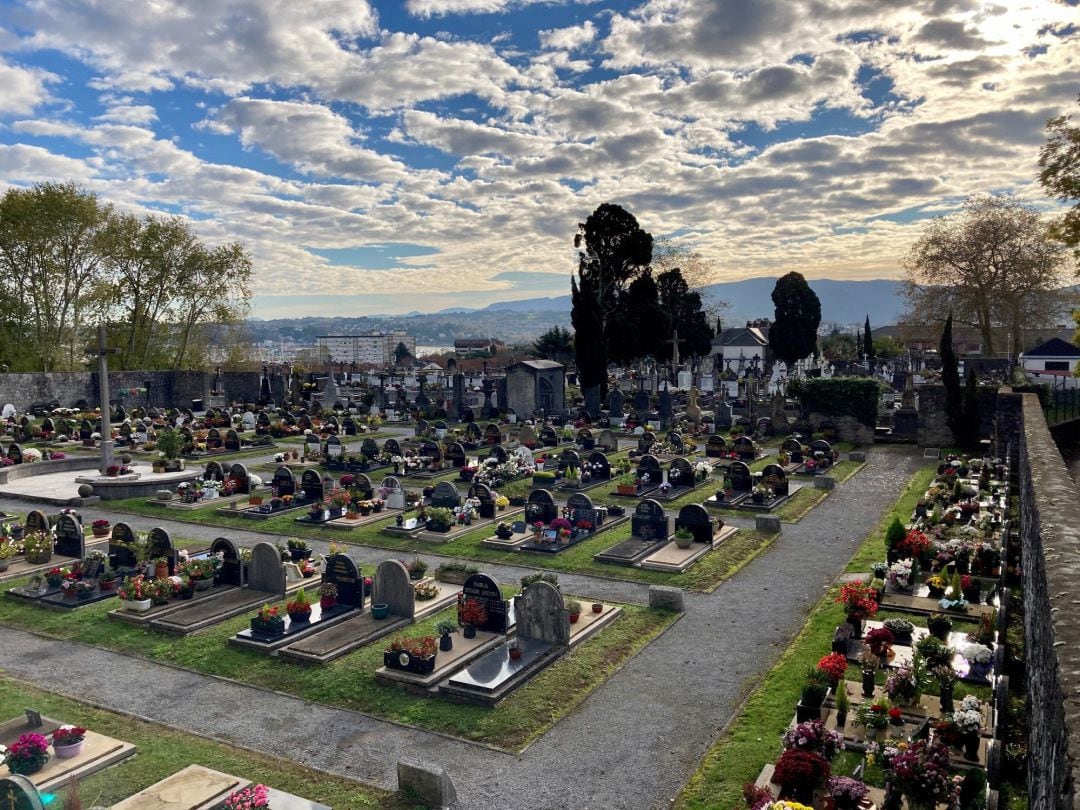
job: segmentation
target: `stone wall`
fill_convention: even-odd
[[[948,427],[945,411],[945,390],[942,384],[925,384],[917,387],[918,397],[918,445],[925,447],[955,447],[955,442],[952,432]],[[997,403],[997,389],[988,387],[979,387],[978,392],[980,427],[980,438],[989,439],[993,437]]]
[[[1013,394],[1009,388],[999,394],[998,448],[1018,457],[1015,480],[1019,490],[1025,612],[1027,703],[1030,725],[1028,761],[1029,807],[1043,809],[1073,807],[1080,760],[1080,705],[1075,698],[1080,689],[1080,615],[1077,611],[1078,596],[1075,590],[1080,579],[1080,498],[1045,422],[1037,397],[1032,394]]]
[[[118,371],[109,373],[110,399],[126,406],[189,407],[194,399],[207,400],[214,378],[213,373],[198,371]],[[58,401],[61,407],[73,407],[81,400],[85,400],[91,408],[99,406],[97,372],[36,372],[0,374],[0,405],[11,403],[20,411],[27,410],[31,405]],[[226,393],[230,400],[258,401],[260,376],[259,372],[227,372],[222,374]],[[123,395],[124,389],[147,388],[147,394]]]
[[[865,425],[852,416],[831,416],[811,411],[807,418],[815,432],[819,432],[821,423],[825,421],[831,421],[836,427],[839,439],[858,445],[868,445],[874,442],[874,428]]]

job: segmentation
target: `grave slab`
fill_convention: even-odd
[[[712,543],[692,543],[690,547],[685,549],[679,548],[674,540],[670,541],[661,548],[638,563],[638,567],[644,569],[678,573],[686,570],[709,552],[721,545],[737,533],[738,528],[733,526],[725,526],[715,534]]]
[[[88,730],[81,753],[76,757],[61,760],[53,755],[43,769],[27,778],[41,791],[46,792],[64,787],[71,775],[81,779],[106,768],[135,754],[134,745]],[[42,726],[30,727],[25,716],[7,722],[0,726],[0,745],[9,746],[23,733],[38,733],[46,736],[63,723],[45,717],[41,718]]]
[[[405,627],[410,623],[408,619],[400,617],[390,617],[380,620],[374,618],[370,612],[348,617],[343,621],[308,638],[296,641],[278,650],[278,658],[308,664],[324,664],[337,659],[390,633]]]
[[[309,620],[304,622],[294,622],[286,615],[284,621],[284,631],[281,635],[269,636],[254,631],[250,628],[241,631],[228,640],[228,646],[253,650],[269,654],[283,647],[341,623],[358,613],[358,609],[349,605],[339,604],[324,610],[317,601],[312,604]]]
[[[495,706],[521,685],[529,680],[560,657],[567,649],[542,641],[518,638],[516,643],[521,651],[521,657],[515,661],[509,657],[509,641],[505,641],[450,678],[439,687],[439,695],[461,702],[489,706]]]
[[[80,558],[58,555],[54,553],[49,563],[41,564],[27,563],[23,557],[11,557],[11,563],[7,571],[0,573],[0,583],[29,576],[41,574],[54,567],[66,567],[78,561]],[[86,544],[86,551],[97,549],[104,551],[107,547],[107,541],[101,542],[95,542]]]
[[[233,590],[236,586],[222,585],[215,585],[208,590],[204,591],[195,591],[191,599],[171,601],[163,605],[155,605],[145,612],[138,612],[121,607],[110,611],[106,614],[109,620],[120,622],[136,626],[148,626],[151,622],[195,603],[218,597],[224,590]]]
[[[607,520],[597,529],[586,535],[571,540],[565,544],[558,544],[552,545],[536,543],[532,534],[528,535],[526,542],[518,547],[519,551],[553,554],[558,554],[579,544],[590,540],[630,520],[631,515],[625,515]]]
[[[249,785],[249,781],[213,770],[200,765],[191,765],[159,782],[112,806],[112,810],[211,810],[221,806],[229,794]]]
[[[244,587],[233,587],[221,592],[218,597],[197,602],[191,601],[182,603],[180,608],[150,621],[148,625],[151,629],[177,635],[187,635],[243,613],[256,609],[267,603],[274,603],[282,600],[282,595],[263,591],[257,591]],[[290,593],[311,583],[307,580],[289,583],[286,593]]]
[[[454,633],[452,650],[446,651],[437,651],[434,672],[425,675],[382,666],[375,671],[375,679],[382,684],[402,687],[411,694],[427,694],[438,684],[486,653],[505,642],[506,636],[494,633],[478,631],[473,639],[468,639],[459,633]]]

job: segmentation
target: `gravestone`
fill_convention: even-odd
[[[348,416],[343,419],[342,426],[344,435],[349,436],[353,436],[358,435],[357,426],[355,420],[350,416]]]
[[[386,476],[381,483],[386,508],[391,509],[404,509],[404,490],[399,480],[393,476]]]
[[[57,518],[55,528],[55,554],[80,559],[85,556],[85,546],[83,528],[73,515],[66,513],[62,513]]]
[[[305,413],[306,414],[301,414],[297,421],[297,426],[304,430],[308,430],[312,429],[312,423],[309,415]]]
[[[322,429],[324,432],[328,431],[336,434],[340,432],[340,425],[336,416],[331,415],[323,421]],[[335,403],[335,408],[339,408],[342,403]]]
[[[119,431],[122,444],[131,445],[132,429],[130,423],[124,422],[120,427]]]
[[[435,507],[455,509],[461,504],[461,498],[459,492],[451,482],[443,481],[437,484],[434,489],[430,498],[431,505]]]
[[[651,410],[649,394],[645,390],[640,390],[635,393],[633,404],[634,412],[639,415],[647,414]]]
[[[715,418],[717,427],[723,429],[727,429],[731,427],[733,423],[732,412],[732,407],[727,401],[722,401],[715,406]]]
[[[537,446],[538,437],[533,427],[529,425],[523,425],[520,429],[518,435],[519,442],[526,447],[531,449]]]
[[[706,458],[721,458],[726,456],[728,451],[726,443],[723,437],[717,434],[713,434],[707,439],[705,452]]]
[[[772,419],[769,417],[762,417],[757,420],[756,429],[756,433],[761,436],[770,437],[775,436],[776,432]]]
[[[556,518],[558,513],[551,492],[544,489],[536,489],[529,494],[526,504],[525,516],[528,523],[532,524],[538,521],[546,525]]]
[[[238,463],[233,463],[229,469],[229,478],[235,482],[235,493],[240,494],[250,494],[251,490],[250,478],[245,465]]]
[[[584,450],[590,450],[595,449],[596,441],[592,431],[587,428],[581,428],[576,435],[576,441]]]
[[[681,508],[675,520],[675,529],[687,529],[694,535],[694,542],[711,543],[713,538],[715,522],[706,510],[701,504],[690,504]]]
[[[49,532],[50,528],[49,519],[42,510],[33,510],[28,513],[24,523],[24,528],[26,533],[45,532]]]
[[[409,572],[403,563],[397,560],[386,560],[377,567],[373,589],[373,603],[387,604],[390,614],[411,619],[415,614],[415,592],[414,583],[410,581]]]
[[[223,444],[220,436],[220,432],[215,428],[211,428],[207,433],[206,442],[206,449],[209,451],[215,451],[221,449]]]
[[[419,419],[414,426],[414,436],[419,437],[423,437],[428,433],[430,426],[428,422],[423,419]]]
[[[324,488],[322,478],[316,470],[310,469],[303,472],[301,479],[301,488],[304,493],[304,501],[312,503],[316,503],[322,500],[324,493]]]
[[[581,469],[581,459],[578,452],[569,448],[565,448],[559,456],[558,467],[559,470],[565,470],[571,467],[577,469]]]
[[[178,559],[178,555],[166,530],[159,527],[154,527],[148,532],[149,558],[152,561],[162,558],[166,559],[170,576],[174,574]]]
[[[786,438],[781,446],[781,450],[788,453],[789,457],[791,463],[800,464],[804,461],[803,448],[802,444],[797,440],[793,438]]]
[[[363,473],[358,473],[353,476],[353,482],[352,489],[361,491],[364,495],[364,499],[370,499],[373,494],[373,485],[369,476]]]
[[[243,565],[233,541],[223,537],[214,539],[210,550],[212,554],[222,554],[223,562],[218,572],[217,579],[221,584],[239,587],[244,585],[244,576]],[[277,557],[280,566],[280,553]]]
[[[636,473],[637,477],[641,478],[643,482],[651,486],[658,486],[662,481],[662,473],[660,464],[657,458],[649,453],[639,458]]]
[[[489,459],[493,459],[500,464],[505,464],[509,457],[505,447],[499,444],[495,445],[492,445],[487,457]]]
[[[596,446],[600,449],[607,452],[615,452],[618,448],[618,444],[617,439],[611,430],[606,428],[599,433],[596,439]]]
[[[624,398],[621,390],[616,387],[609,392],[608,399],[608,404],[609,416],[612,418],[617,418],[621,419],[623,416]]]
[[[241,442],[238,433],[233,429],[229,429],[226,434],[224,441],[224,450],[231,452],[235,452],[241,450]]]
[[[487,614],[486,621],[482,624],[476,625],[478,630],[500,634],[506,634],[509,626],[509,615],[508,602],[504,599],[496,582],[488,575],[481,573],[471,575],[466,579],[459,597],[459,623],[461,606],[468,600],[475,600],[483,606]]]
[[[484,434],[485,443],[492,445],[500,445],[502,441],[502,434],[498,425],[494,423],[489,423],[485,429]]]
[[[225,477],[224,469],[221,463],[215,460],[213,460],[207,463],[204,473],[204,480],[224,481]]]
[[[321,453],[322,447],[318,434],[312,433],[306,435],[304,449],[306,454],[316,454]]]
[[[251,431],[256,429],[258,422],[256,415],[249,411],[245,411],[241,418],[241,423],[243,431]]]
[[[762,481],[771,487],[774,493],[778,496],[785,496],[789,494],[789,483],[783,468],[776,464],[768,464],[762,471]],[[774,479],[773,484],[769,482],[770,477]]]
[[[478,514],[481,519],[494,519],[496,510],[494,493],[487,484],[479,483],[473,483],[468,492],[467,498],[471,499],[475,499],[479,501]]]
[[[645,430],[639,439],[637,449],[639,453],[646,454],[651,452],[652,445],[656,443],[656,436],[652,431]]]
[[[478,424],[474,421],[466,420],[465,437],[467,441],[478,444],[483,437],[483,432]]]
[[[592,524],[594,530],[600,526],[604,520],[605,512],[596,508],[590,498],[585,493],[574,493],[567,499],[566,508],[568,518],[574,526],[580,521],[586,521]]]
[[[329,461],[340,461],[343,457],[347,448],[336,434],[330,436],[326,443],[326,456]]]
[[[728,470],[727,476],[730,481],[732,489],[736,492],[746,492],[750,491],[752,484],[752,476],[748,465],[741,461],[736,461],[731,464]]]
[[[23,457],[21,449],[17,443],[14,442],[9,445],[7,452],[7,458],[14,464],[19,464],[23,463]]]
[[[377,458],[379,454],[379,449],[374,439],[370,438],[365,438],[361,444],[361,448],[360,450],[361,456],[369,461],[371,461]],[[346,431],[346,435],[350,435],[347,431]]]
[[[432,441],[426,441],[421,444],[419,454],[420,456],[429,458],[434,462],[440,462],[442,459],[442,452],[438,444]]]
[[[345,554],[333,554],[326,557],[324,573],[321,578],[322,583],[330,583],[335,585],[338,590],[337,602],[362,610],[364,605],[364,585],[363,576],[353,560]]]
[[[584,388],[582,392],[584,396],[584,406],[589,417],[595,417],[601,413],[601,397],[599,385],[595,385]]]
[[[17,774],[10,774],[0,779],[0,806],[5,810],[44,810],[45,805],[39,792],[32,781],[25,776]]]
[[[92,437],[93,431],[91,426],[88,420],[84,419],[80,424],[79,431],[80,440],[85,444],[93,441]]]
[[[666,386],[660,393],[658,399],[658,412],[662,426],[669,426],[674,413],[672,395]]]
[[[296,492],[296,480],[294,475],[288,467],[283,465],[277,468],[271,479],[271,484],[272,492],[276,497],[295,496]]]
[[[250,590],[261,591],[284,596],[286,588],[286,573],[282,562],[280,553],[275,546],[267,542],[259,542],[253,547],[248,572],[247,583]]]
[[[109,563],[112,568],[134,568],[137,564],[135,553],[123,544],[130,544],[136,542],[136,534],[126,522],[118,522],[113,525],[108,548]]]
[[[753,440],[743,435],[736,438],[733,442],[732,447],[735,452],[739,455],[740,459],[753,461],[757,455],[757,451],[754,446]]]
[[[594,451],[587,459],[586,464],[593,480],[609,480],[611,477],[611,472],[610,463],[604,453],[600,451]]]
[[[666,444],[668,444],[676,454],[682,454],[684,451],[684,443],[680,432],[674,431],[669,431],[666,437]]]
[[[675,459],[669,464],[667,476],[668,482],[673,488],[691,487],[694,483],[694,473],[692,468],[687,459],[680,457]]]
[[[543,447],[557,447],[559,443],[558,435],[552,426],[546,424],[541,430],[540,435],[540,440]]]
[[[269,417],[266,412],[260,412],[255,423],[255,431],[257,434],[264,435],[269,433],[271,425]],[[286,424],[289,424],[290,415],[286,415]]]
[[[383,452],[393,457],[402,455],[400,444],[396,439],[390,438],[385,441],[383,448]]]
[[[531,584],[517,597],[515,605],[516,632],[519,639],[532,639],[553,645],[565,647],[569,645],[570,635],[569,613],[566,609],[561,592],[551,583],[541,581]]]
[[[648,541],[665,539],[670,535],[669,521],[662,506],[655,500],[648,498],[638,503],[631,518],[631,535]]]
[[[447,446],[446,457],[451,466],[455,468],[460,468],[466,465],[466,454],[463,445],[459,442],[452,442]]]

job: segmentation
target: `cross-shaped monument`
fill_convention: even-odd
[[[122,350],[118,348],[108,348],[106,329],[105,325],[98,325],[97,346],[91,347],[90,352],[98,357],[99,387],[99,396],[101,408],[100,473],[106,475],[109,467],[114,466],[113,451],[113,443],[111,434],[109,389],[108,378],[108,365],[107,358],[109,354],[118,354]]]

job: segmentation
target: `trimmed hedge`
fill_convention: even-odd
[[[805,413],[816,412],[828,417],[851,416],[872,429],[875,427],[878,413],[879,397],[883,386],[873,379],[852,377],[850,378],[806,378],[798,380],[797,393]]]

